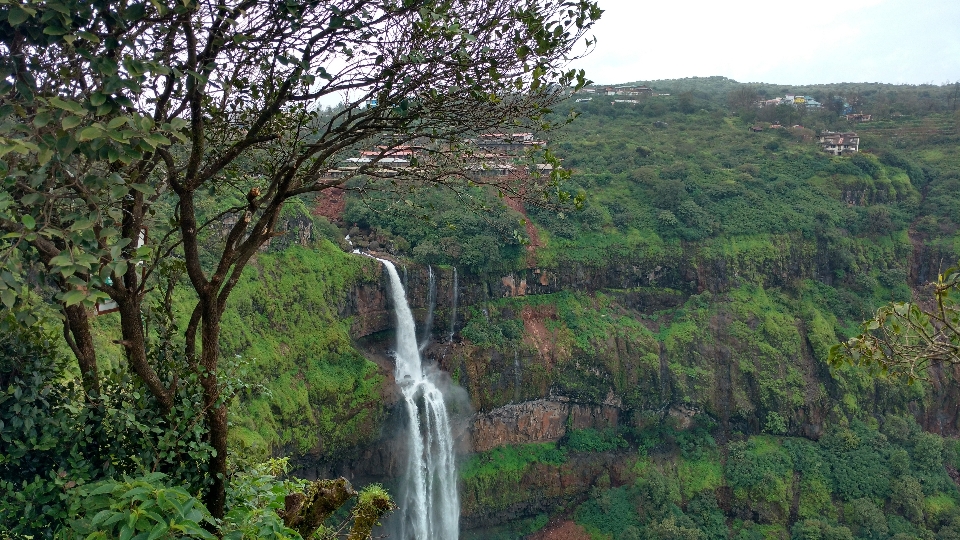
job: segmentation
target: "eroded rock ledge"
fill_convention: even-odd
[[[569,402],[561,399],[543,399],[514,404],[509,404],[487,412],[476,415],[472,430],[473,450],[478,453],[509,444],[521,444],[558,441],[565,435],[568,429],[600,429],[617,426],[620,414],[619,408],[611,405],[587,405]]]

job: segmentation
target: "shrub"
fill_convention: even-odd
[[[628,443],[613,429],[597,430],[589,428],[581,430],[572,430],[568,431],[564,445],[568,449],[580,452],[606,452],[613,451],[627,447]]]
[[[878,540],[884,538],[888,532],[888,527],[885,517],[881,511],[871,500],[864,498],[852,500],[845,513],[849,522],[854,526],[854,531],[858,537]]]
[[[177,479],[179,486],[192,493],[198,492],[208,480],[203,465],[212,449],[204,440],[204,431],[195,425],[194,419],[202,413],[199,405],[187,391],[196,381],[182,381],[176,405],[167,417],[161,417],[151,395],[136,380],[110,372],[101,373],[101,390],[96,407],[85,403],[84,394],[70,375],[67,362],[59,355],[51,337],[36,329],[18,331],[0,338],[0,444],[0,530],[6,529],[16,534],[44,537],[57,533],[73,518],[83,497],[72,496],[90,483],[151,469]]]
[[[911,522],[917,524],[921,523],[923,519],[923,510],[924,498],[922,489],[920,484],[916,479],[909,476],[903,476],[894,480],[891,484],[891,504],[893,509],[899,512]]]
[[[796,522],[791,530],[791,540],[853,540],[853,536],[851,532],[847,527],[836,525],[832,525],[826,521],[815,519],[809,519]]]
[[[772,411],[767,414],[764,430],[766,432],[775,435],[781,435],[786,433],[787,429],[787,422],[785,418],[775,411]]]

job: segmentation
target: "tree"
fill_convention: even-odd
[[[960,266],[949,269],[939,276],[935,283],[930,284],[933,294],[930,300],[919,302],[897,302],[881,307],[873,318],[863,324],[861,334],[833,347],[830,354],[830,363],[835,366],[846,362],[857,365],[894,377],[905,378],[910,382],[926,379],[927,368],[932,364],[960,364]]]
[[[729,92],[727,96],[727,101],[728,105],[731,109],[740,113],[756,108],[756,104],[759,98],[757,88],[747,85],[743,85],[737,87]]]
[[[602,13],[593,0],[272,0],[109,2],[0,0],[0,173],[5,177],[0,197],[1,260],[0,299],[25,325],[34,321],[37,306],[55,306],[61,312],[64,338],[76,357],[88,401],[94,406],[101,387],[88,311],[96,302],[116,302],[126,364],[151,392],[162,414],[171,414],[179,387],[195,375],[212,452],[205,503],[216,519],[224,514],[228,391],[221,377],[219,334],[225,304],[245,265],[276,233],[281,209],[292,198],[338,186],[368,194],[387,189],[400,194],[424,185],[441,185],[462,193],[481,181],[465,176],[465,163],[476,151],[468,142],[479,133],[550,130],[545,114],[562,98],[565,86],[585,84],[584,73],[566,69],[576,47],[593,45],[584,35]],[[564,200],[558,170],[546,178],[486,180],[502,192],[531,198]],[[176,289],[187,287],[197,302],[191,314],[181,322],[169,308]],[[378,150],[373,158],[348,174],[338,174],[337,164],[360,148]],[[387,159],[409,144],[422,150],[406,170],[391,167]],[[238,195],[243,204],[221,207],[224,194]],[[319,102],[337,95],[342,105],[325,110]]]

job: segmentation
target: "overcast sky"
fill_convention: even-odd
[[[960,0],[809,0],[801,1],[755,0],[597,0],[605,12],[592,33],[599,39],[595,52],[574,65],[587,70],[587,77],[601,84],[684,77],[721,75],[743,82],[763,82],[793,85],[842,82],[937,83],[960,81]]]

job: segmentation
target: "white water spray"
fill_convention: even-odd
[[[414,321],[396,267],[389,261],[378,259],[384,264],[390,279],[390,294],[395,308],[397,328],[396,361],[396,380],[402,392],[408,417],[408,458],[396,517],[399,521],[399,540],[458,540],[459,503],[454,449],[450,423],[442,394],[429,375],[423,374]]]
[[[457,315],[458,289],[458,276],[456,267],[453,267],[453,286],[452,305],[452,309],[448,342],[452,343],[455,332]]]

